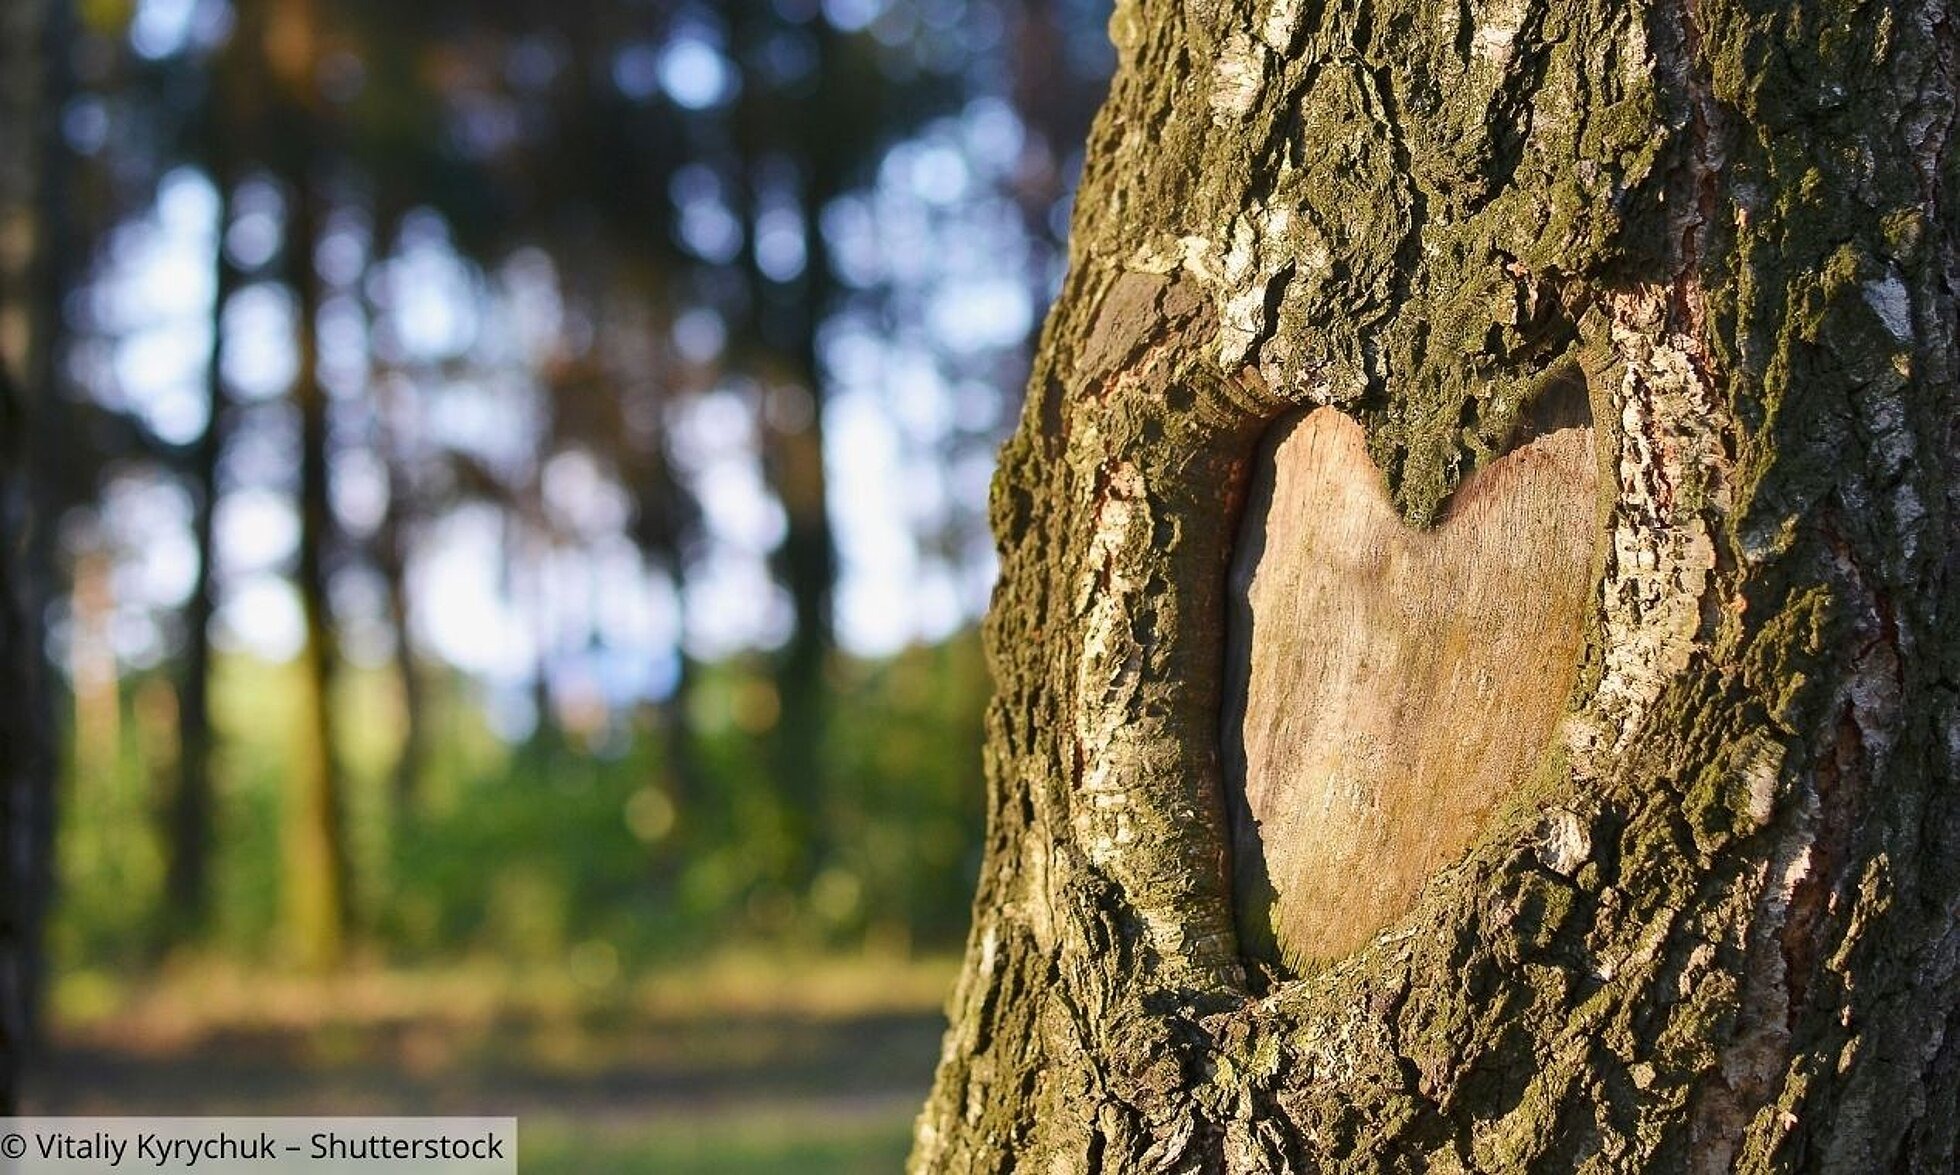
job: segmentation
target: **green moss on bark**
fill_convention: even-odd
[[[1123,3],[1111,23],[1123,62],[1091,144],[1067,285],[1045,331],[1025,414],[994,490],[1004,576],[987,629],[999,697],[990,715],[991,818],[969,962],[914,1157],[917,1170],[1946,1170],[1956,1157],[1960,860],[1960,619],[1955,583],[1954,215],[1950,207],[1953,32],[1938,6],[1721,0],[1634,5],[1565,0],[1207,3]],[[1241,967],[1229,917],[1216,738],[1222,571],[1247,464],[1265,422],[1301,404],[1336,403],[1362,420],[1404,515],[1423,522],[1574,364],[1586,373],[1610,475],[1598,611],[1561,768],[1547,770],[1535,813],[1571,812],[1585,850],[1548,868],[1531,800],[1429,886],[1417,908],[1360,952],[1306,979]]]

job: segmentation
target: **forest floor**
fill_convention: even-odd
[[[669,1173],[890,1172],[901,1167],[913,1117],[927,1092],[943,1029],[942,1005],[956,971],[953,960],[732,958],[634,980],[556,972],[516,973],[490,965],[418,972],[361,969],[333,977],[296,977],[199,964],[170,968],[137,986],[98,976],[68,976],[57,986],[52,1054],[32,1075],[26,1110],[44,1114],[243,1115],[516,1115],[524,1175],[566,1172]]]

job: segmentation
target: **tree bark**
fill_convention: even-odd
[[[986,629],[998,693],[989,713],[990,824],[973,931],[935,1089],[918,1122],[911,1166],[917,1171],[1953,1170],[1960,1122],[1960,726],[1953,207],[1947,202],[1956,39],[1944,5],[1562,0],[1374,4],[1123,0],[1110,22],[1122,61],[1091,143],[1066,286],[1045,330],[1024,414],[994,487],[1003,576]],[[1530,773],[1360,946],[1329,960],[1279,961],[1235,916],[1230,811],[1245,799],[1221,749],[1234,535],[1272,424],[1321,406],[1358,423],[1389,500],[1411,527],[1427,527],[1558,386],[1586,387],[1600,462],[1598,560],[1566,713]]]

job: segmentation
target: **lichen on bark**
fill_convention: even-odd
[[[912,1166],[930,1171],[1951,1170],[1960,1126],[1960,805],[1960,614],[1956,614],[1955,228],[1949,192],[1955,37],[1944,4],[1397,0],[1124,0],[1110,23],[1122,62],[1090,145],[1067,282],[1044,333],[1020,429],[1005,451],[993,501],[1003,572],[986,633],[998,691],[988,716],[989,829],[971,943],[935,1090],[919,1120]],[[1575,365],[1587,374],[1604,457],[1604,562],[1566,736],[1528,794],[1367,947],[1311,976],[1246,964],[1231,919],[1217,736],[1224,569],[1250,459],[1268,422],[1294,408],[1332,403],[1359,420],[1403,516],[1424,525],[1469,472],[1496,455],[1538,393]]]

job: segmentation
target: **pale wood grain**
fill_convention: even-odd
[[[1282,425],[1263,455],[1233,566],[1225,741],[1228,786],[1235,794],[1235,876],[1242,933],[1253,953],[1272,952],[1296,968],[1348,953],[1411,905],[1425,880],[1465,852],[1497,807],[1527,780],[1547,751],[1574,682],[1598,536],[1595,508],[1597,474],[1590,427],[1563,427],[1521,446],[1477,472],[1455,494],[1443,524],[1432,532],[1410,528],[1393,509],[1357,422],[1324,407]]]

